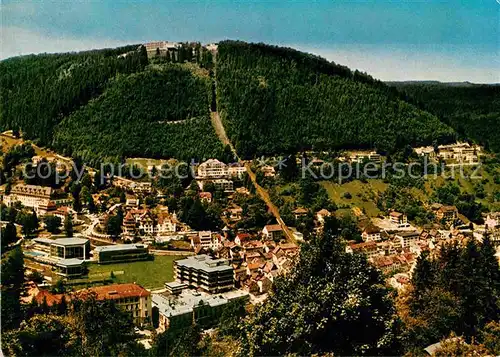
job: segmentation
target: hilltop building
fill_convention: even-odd
[[[438,156],[444,160],[453,160],[459,163],[474,163],[479,161],[479,156],[481,153],[481,147],[477,145],[472,145],[466,142],[456,142],[458,143],[447,145],[442,145],[438,146]]]

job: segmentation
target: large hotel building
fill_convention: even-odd
[[[233,289],[234,287],[234,278],[233,269],[230,265],[228,260],[224,259],[214,259],[207,255],[198,255],[196,256],[190,256],[185,259],[174,261],[174,274],[177,281],[193,287],[202,289],[210,293],[217,293]]]
[[[129,283],[125,284],[116,284],[104,286],[93,287],[82,291],[95,293],[97,300],[114,300],[118,307],[130,314],[135,324],[138,325],[152,321],[151,320],[152,304],[151,293],[140,285]]]

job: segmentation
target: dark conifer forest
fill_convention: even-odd
[[[500,85],[476,85],[468,83],[436,83],[401,82],[390,84],[396,88],[410,101],[440,118],[443,122],[455,129],[461,139],[471,139],[494,152],[500,152],[500,138],[498,124],[500,117]]]
[[[219,44],[216,70],[218,107],[229,135],[241,155],[246,156],[292,152],[305,149],[372,148],[382,151],[391,152],[408,144],[417,145],[452,140],[455,134],[450,127],[439,121],[437,117],[401,100],[394,90],[367,75],[327,61],[321,58],[289,49],[259,44],[227,41]]]
[[[139,45],[74,53],[32,55],[13,58],[0,62],[0,130],[20,130],[24,138],[55,149],[64,154],[82,157],[92,164],[106,157],[121,160],[129,156],[190,158],[221,157],[223,150],[209,121],[209,109],[218,110],[231,140],[242,157],[289,153],[307,149],[328,150],[363,148],[392,153],[410,145],[433,145],[452,141],[458,138],[473,140],[494,151],[500,151],[500,146],[495,123],[500,114],[499,86],[392,83],[388,85],[365,74],[312,55],[287,48],[225,40],[219,44],[218,53],[214,57],[198,44],[194,47],[182,44],[182,56],[148,59],[145,49]]]

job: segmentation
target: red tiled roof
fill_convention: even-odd
[[[262,264],[260,263],[252,263],[254,264],[250,263],[252,264],[248,264],[248,268],[250,271],[255,270],[261,267]]]
[[[329,216],[330,214],[330,212],[329,211],[325,209],[322,209],[316,213],[319,215],[325,216]]]
[[[251,237],[249,233],[239,233],[235,236],[242,242],[246,240],[249,240]]]
[[[200,198],[205,199],[203,198],[210,199],[212,198],[212,193],[210,192],[200,192],[199,195]]]
[[[302,207],[300,207],[296,208],[293,212],[293,213],[298,214],[305,214],[309,211],[308,210]]]
[[[52,305],[61,303],[62,299],[64,295],[62,294],[53,294],[47,290],[40,290],[36,296],[34,298],[35,300],[38,304],[42,304],[44,300],[45,300],[48,306],[52,306]]]
[[[273,225],[266,225],[265,228],[268,232],[281,231],[282,231],[282,229],[280,225],[279,224],[275,224]]]
[[[97,300],[114,299],[133,297],[140,297],[149,296],[151,293],[139,285],[131,283],[125,284],[116,284],[104,286],[94,287],[84,290],[80,290],[80,292],[93,292],[97,294]]]
[[[377,247],[377,243],[373,241],[368,241],[370,242],[365,242],[352,244],[348,245],[354,250],[363,249],[376,249]]]

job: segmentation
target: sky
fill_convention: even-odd
[[[261,42],[292,47],[320,55],[330,60],[368,73],[381,80],[419,80],[468,81],[478,83],[500,83],[500,0],[322,0],[280,1],[228,0],[214,1],[134,0],[24,1],[0,0],[1,32],[0,59],[23,54],[46,52],[62,52],[146,42],[155,40],[215,42],[226,39],[237,39],[252,42]]]

